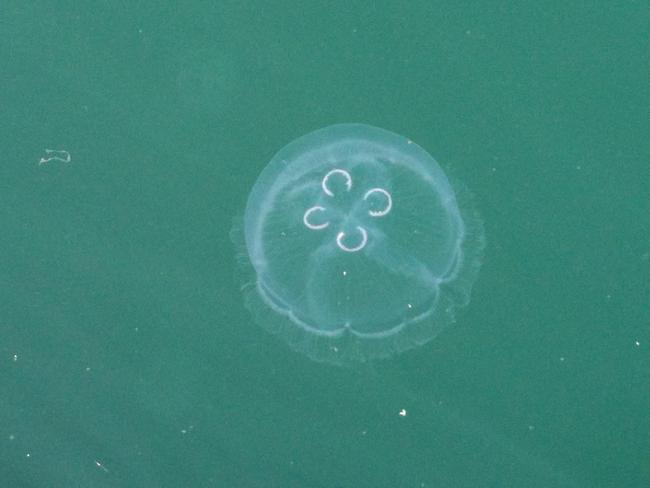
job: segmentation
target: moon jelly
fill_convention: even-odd
[[[246,304],[260,325],[279,336],[293,348],[316,360],[340,364],[386,357],[425,343],[454,321],[456,310],[469,302],[470,290],[479,270],[484,246],[483,225],[463,191],[454,190],[438,163],[426,151],[407,138],[379,128],[361,124],[338,124],[314,131],[291,142],[277,153],[260,174],[248,198],[243,222],[233,228],[233,238],[239,247],[244,276]]]

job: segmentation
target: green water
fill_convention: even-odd
[[[645,2],[516,2],[462,6],[457,2],[185,2],[175,5],[135,2],[17,2],[4,2],[0,30],[0,487],[224,487],[303,488],[372,487],[645,487],[650,485],[650,228],[649,5]],[[426,345],[384,361],[343,369],[311,361],[254,323],[243,303],[229,231],[259,173],[280,147],[311,130],[341,122],[363,122],[406,135],[431,152],[450,176],[470,187],[483,219],[488,247],[470,303],[456,323]]]

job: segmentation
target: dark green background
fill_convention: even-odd
[[[649,3],[626,1],[570,2],[177,2],[11,2],[1,4],[0,37],[0,486],[23,487],[565,487],[645,487],[650,485],[650,240]],[[333,123],[355,121],[380,126],[411,138],[432,153],[451,175],[471,189],[485,221],[488,248],[472,301],[458,322],[429,344],[393,359],[352,370],[310,362],[253,323],[241,300],[229,230],[259,172],[279,148],[300,135]],[[69,150],[72,161],[38,164],[46,148]]]

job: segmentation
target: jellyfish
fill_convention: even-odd
[[[248,197],[243,218],[236,223],[231,234],[237,247],[246,306],[261,326],[313,360],[342,365],[384,358],[426,344],[454,321],[458,310],[469,303],[471,289],[480,269],[485,243],[482,221],[464,187],[453,186],[437,162],[425,150],[407,138],[374,126],[347,123],[329,126],[304,135],[280,149],[259,175]]]

